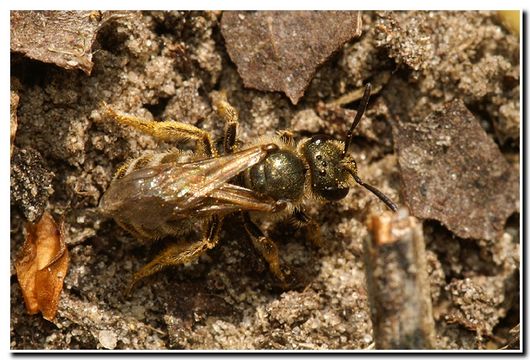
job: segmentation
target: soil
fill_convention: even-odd
[[[499,149],[515,175],[520,173],[519,35],[504,27],[495,12],[362,12],[362,35],[348,42],[320,67],[296,106],[282,93],[246,89],[227,51],[220,28],[222,12],[153,12],[118,13],[100,25],[92,47],[90,76],[81,69],[70,69],[30,59],[15,51],[11,55],[11,100],[16,99],[14,145],[11,160],[11,349],[157,349],[234,350],[239,349],[350,350],[373,349],[374,343],[363,259],[363,238],[369,235],[366,222],[371,213],[385,211],[385,205],[360,186],[353,187],[345,199],[336,203],[314,203],[306,211],[319,223],[323,246],[314,246],[303,229],[294,229],[286,224],[263,224],[280,248],[281,259],[301,281],[296,289],[282,290],[252,246],[238,217],[228,218],[219,245],[192,264],[165,270],[138,285],[129,297],[124,292],[132,274],[162,249],[165,241],[147,245],[136,240],[111,219],[102,218],[96,210],[100,199],[121,162],[150,150],[171,149],[175,144],[159,142],[134,130],[119,126],[102,113],[102,100],[121,111],[147,119],[172,119],[198,126],[220,140],[224,124],[212,108],[212,99],[222,89],[240,113],[239,138],[244,141],[283,129],[294,128],[296,140],[320,132],[342,139],[352,121],[325,115],[321,108],[372,81],[376,90],[351,144],[362,179],[380,189],[398,204],[403,204],[400,170],[391,132],[396,120],[420,121],[452,100],[461,99]],[[438,349],[500,349],[519,335],[511,330],[519,326],[520,260],[519,207],[516,203],[499,236],[492,240],[458,237],[434,219],[423,221]],[[46,210],[65,221],[65,237],[71,260],[55,320],[27,314],[13,265],[24,241],[24,223],[37,219]],[[342,104],[343,109],[357,110],[358,99]]]

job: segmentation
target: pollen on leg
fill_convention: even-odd
[[[121,165],[119,167],[115,172],[114,175],[114,180],[123,178],[126,175],[131,171],[131,164],[133,163],[134,159],[130,159],[126,161]]]
[[[147,166],[153,159],[153,155],[151,154],[146,154],[136,159],[131,165],[133,166],[133,170],[136,170],[141,169]]]
[[[129,164],[127,163],[125,163],[116,170],[114,177],[116,179],[120,179],[124,177],[126,173],[128,168],[129,168]]]

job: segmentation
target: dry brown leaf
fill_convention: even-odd
[[[510,166],[494,141],[489,137],[473,114],[469,111],[461,100],[455,99],[420,122],[395,122],[393,128],[394,145],[397,152],[402,179],[404,199],[413,214],[423,219],[434,219],[440,221],[450,230],[460,237],[493,240],[498,238],[504,229],[505,221],[514,211],[518,211],[518,176]]]
[[[17,260],[15,266],[19,283],[21,287],[27,311],[31,314],[42,312],[44,318],[51,321],[56,315],[58,304],[69,262],[69,255],[64,240],[64,224],[57,225],[50,213],[45,212],[37,224],[27,223],[25,241],[22,251]]]
[[[229,11],[222,14],[221,29],[229,55],[236,65],[239,73],[243,79],[245,86],[266,91],[283,91],[295,105],[303,95],[319,66],[323,63],[346,42],[361,34],[361,19],[359,11],[269,11],[241,12]]]

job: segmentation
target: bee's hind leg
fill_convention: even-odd
[[[204,130],[200,129],[195,126],[175,121],[156,121],[143,119],[129,115],[116,112],[112,107],[103,102],[103,107],[107,115],[111,117],[121,124],[131,126],[138,130],[161,140],[178,142],[184,140],[192,140],[196,141],[197,150],[209,157],[216,156],[217,153],[212,140],[208,132]]]
[[[218,242],[219,233],[223,219],[214,216],[210,222],[202,240],[189,243],[175,243],[168,246],[150,262],[134,274],[131,282],[127,290],[128,295],[134,286],[141,280],[160,271],[168,266],[173,266],[188,263],[196,259],[206,251],[215,247]]]

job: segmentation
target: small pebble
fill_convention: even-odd
[[[111,350],[115,348],[117,344],[117,338],[115,333],[111,331],[107,330],[103,330],[99,332],[98,339],[102,347],[107,349],[111,349]]]

